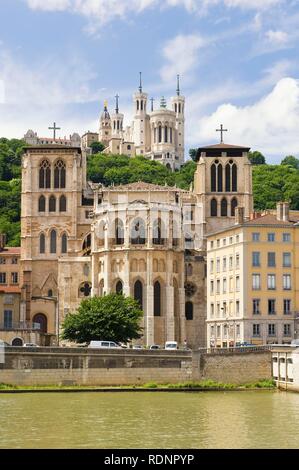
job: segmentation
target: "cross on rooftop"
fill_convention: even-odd
[[[55,141],[56,138],[56,130],[60,130],[61,129],[60,127],[56,127],[56,122],[54,122],[53,127],[49,127],[48,129],[51,130],[53,130],[53,135]]]
[[[221,134],[221,138],[220,143],[223,143],[223,133],[228,131],[228,129],[224,129],[223,126],[223,125],[222,123],[220,126],[220,129],[216,129],[216,132],[220,132]]]

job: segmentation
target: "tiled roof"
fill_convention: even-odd
[[[249,151],[251,147],[233,145],[229,144],[221,143],[219,144],[201,147],[197,150],[203,151],[207,150],[211,150],[215,149],[215,150],[219,149],[220,150],[235,149],[241,149],[245,151]]]
[[[266,225],[287,226],[292,226],[296,223],[297,223],[299,219],[295,216],[293,216],[291,212],[290,215],[290,221],[278,220],[275,214],[268,214],[262,215],[262,216],[251,220],[244,223],[245,226],[251,225],[255,226],[256,225]]]

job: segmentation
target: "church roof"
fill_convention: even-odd
[[[230,144],[220,143],[218,144],[212,145],[198,148],[196,156],[197,161],[200,157],[202,152],[206,153],[207,156],[220,156],[222,152],[226,152],[228,156],[241,156],[243,152],[249,152],[250,148],[251,147],[239,146]]]
[[[179,191],[183,191],[180,189],[172,186],[162,185],[158,185],[141,181],[137,182],[115,186],[110,186],[109,189],[120,191],[174,191],[178,192]]]

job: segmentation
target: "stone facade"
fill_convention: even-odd
[[[140,385],[150,382],[155,382],[159,384],[177,383],[189,381],[212,380],[227,383],[242,384],[271,378],[271,351],[262,351],[234,353],[209,354],[197,351],[159,351],[109,350],[94,350],[78,348],[50,348],[35,350],[29,348],[18,350],[14,348],[5,348],[4,364],[0,364],[0,382],[15,385],[91,385],[95,386],[126,385]]]
[[[65,315],[76,308],[84,297],[122,291],[126,295],[130,294],[140,302],[144,313],[143,324],[144,329],[143,344],[148,345],[156,343],[163,346],[166,340],[177,340],[181,346],[186,342],[190,348],[204,347],[206,343],[206,239],[209,229],[229,224],[232,216],[229,211],[213,216],[207,212],[211,197],[211,191],[207,190],[211,177],[211,162],[220,158],[233,158],[234,174],[237,181],[229,194],[217,191],[216,197],[235,198],[245,204],[245,213],[249,212],[252,203],[250,166],[244,148],[214,146],[212,154],[201,155],[194,181],[194,190],[187,191],[172,187],[154,185],[140,182],[121,186],[105,187],[86,182],[86,152],[80,148],[63,148],[58,145],[27,147],[22,163],[22,190],[20,283],[22,290],[20,316],[20,321],[39,323],[41,333],[58,336]]]

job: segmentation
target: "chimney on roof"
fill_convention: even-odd
[[[235,224],[238,225],[243,224],[244,220],[244,207],[238,207],[238,205],[235,209]]]
[[[285,222],[289,221],[289,214],[290,210],[289,206],[289,202],[278,202],[277,205],[277,220],[281,221],[285,221]]]
[[[5,247],[6,243],[6,234],[0,234],[0,251],[3,251]]]

